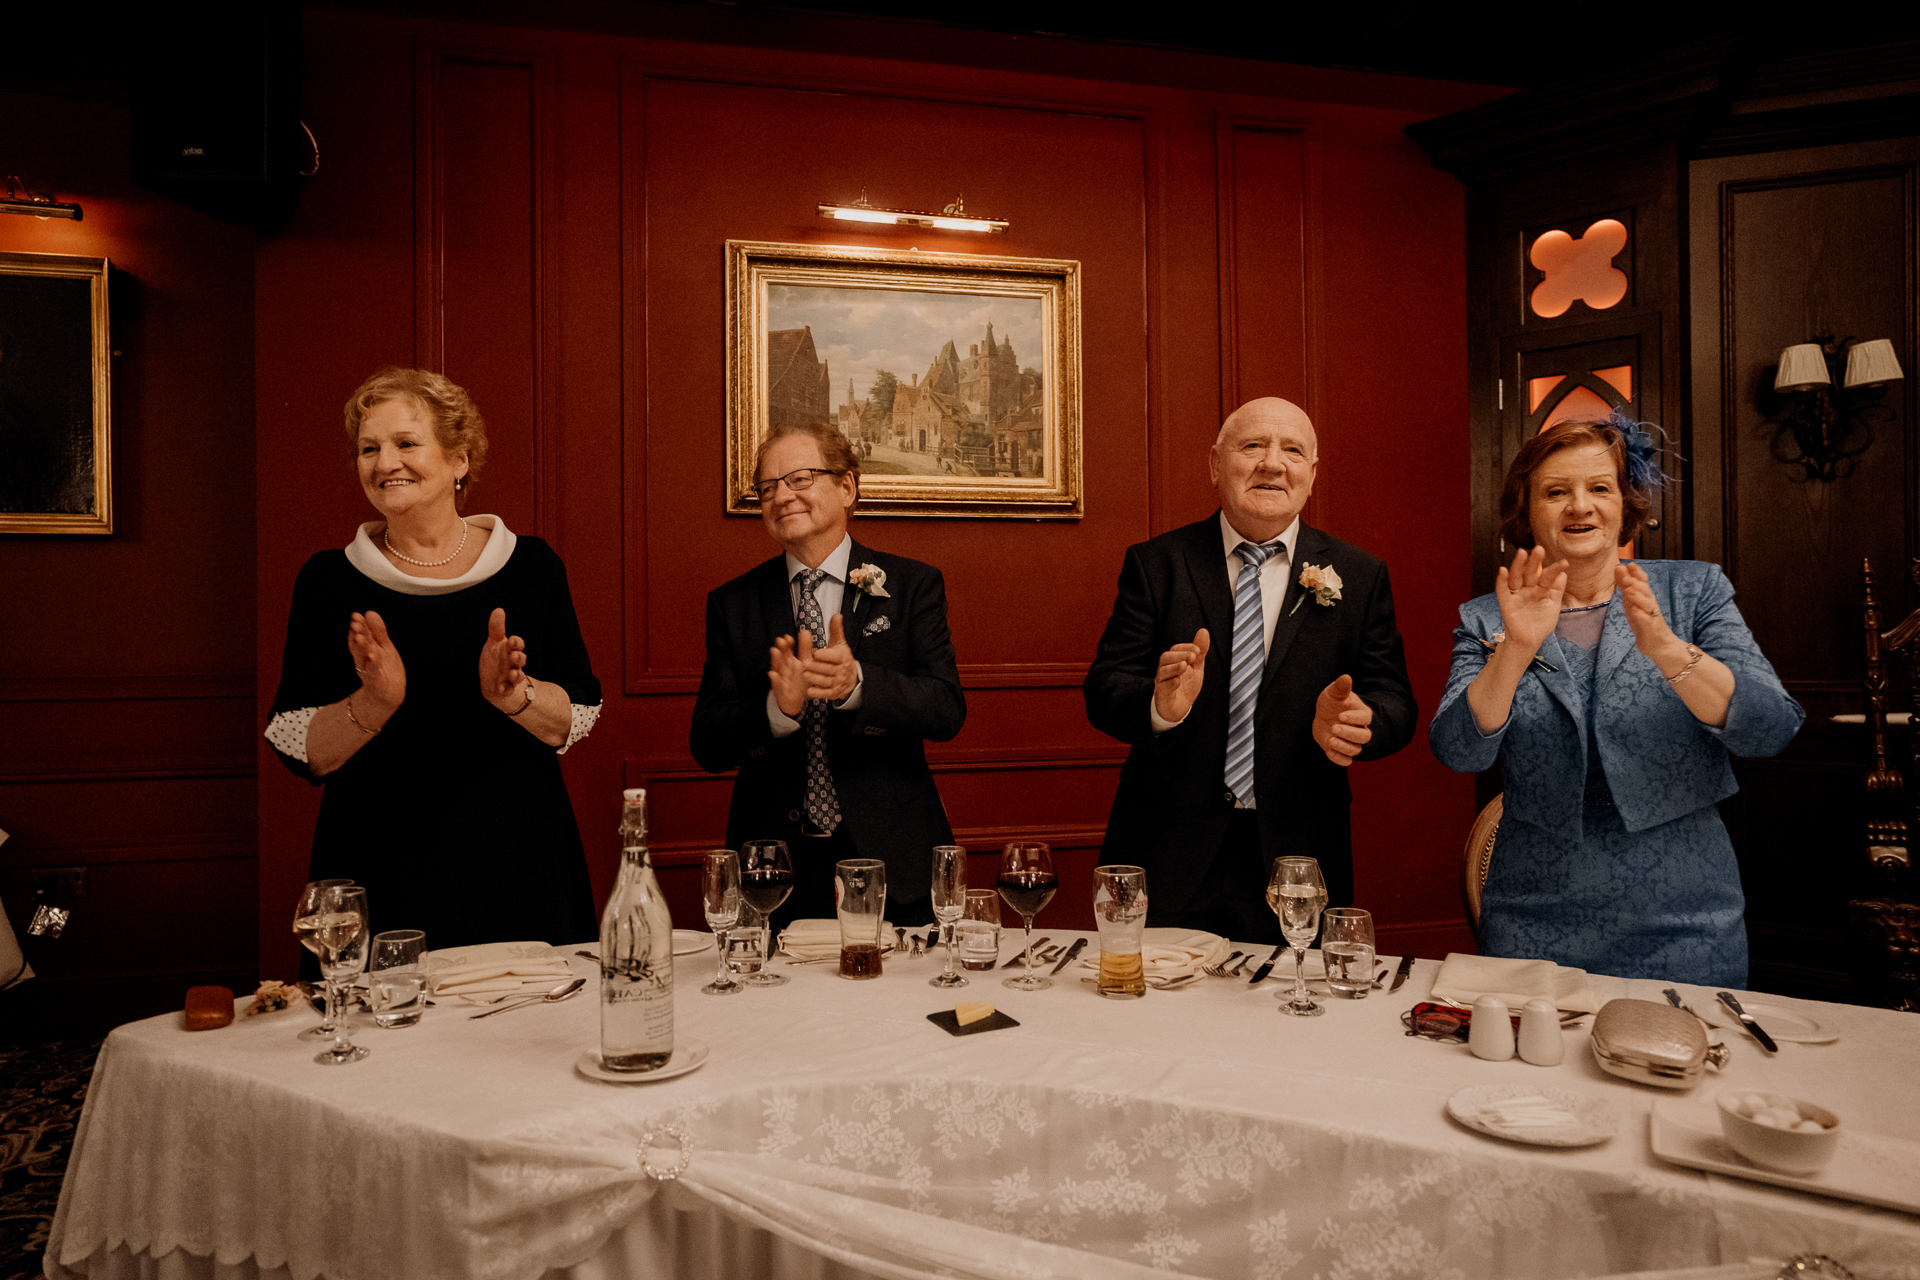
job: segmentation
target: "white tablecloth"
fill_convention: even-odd
[[[374,1054],[351,1068],[315,1067],[300,1009],[188,1034],[174,1014],[118,1028],[103,1046],[48,1249],[48,1275],[395,1280],[679,1275],[1125,1277],[1155,1272],[1265,1280],[1391,1276],[1541,1278],[1726,1265],[1826,1252],[1867,1280],[1920,1278],[1920,1218],[1668,1166],[1648,1151],[1647,1112],[1671,1092],[1626,1084],[1598,1071],[1581,1030],[1558,1068],[1479,1061],[1464,1048],[1405,1037],[1397,1015],[1427,992],[1438,965],[1422,961],[1401,993],[1336,1003],[1318,1020],[1282,1017],[1267,984],[1217,980],[1124,1003],[1099,999],[1071,967],[1048,993],[1016,994],[980,972],[957,998],[989,999],[1022,1027],[952,1038],[925,1019],[957,999],[927,986],[937,960],[891,960],[879,981],[843,982],[825,965],[786,968],[791,984],[717,999],[698,993],[714,963],[712,950],[679,963],[678,1031],[712,1046],[706,1067],[678,1079],[640,1086],[597,1083],[572,1068],[597,1037],[592,995],[476,1021],[444,1003],[412,1030],[357,1032]],[[1681,1100],[1707,1129],[1719,1087],[1770,1089],[1820,1100],[1851,1123],[1920,1143],[1920,1018],[1888,1011],[1808,1004],[1843,1033],[1835,1045],[1787,1045],[1772,1059],[1735,1033],[1733,1064]],[[1444,1114],[1451,1092],[1490,1081],[1555,1085],[1609,1098],[1621,1112],[1618,1136],[1598,1147],[1563,1151],[1514,1144],[1468,1132]],[[695,1142],[688,1173],[663,1187],[637,1170],[636,1142],[653,1124],[681,1125]],[[1659,983],[1595,977],[1596,993],[1658,999]]]

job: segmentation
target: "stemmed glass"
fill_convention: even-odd
[[[1050,901],[1059,887],[1049,848],[1045,843],[1013,842],[1003,848],[995,886],[1006,904],[1022,917],[1025,928],[1024,971],[1020,976],[1004,979],[1003,986],[1022,991],[1036,991],[1050,988],[1053,984],[1051,978],[1034,973],[1031,935],[1034,918]]]
[[[746,985],[767,987],[785,984],[790,980],[787,975],[773,972],[771,967],[774,945],[770,917],[784,902],[792,891],[794,876],[788,849],[784,841],[767,839],[745,841],[739,852],[740,892],[748,907],[757,914],[765,935],[762,945],[762,968],[744,980]]]
[[[931,895],[934,914],[942,929],[946,944],[946,965],[943,973],[929,980],[929,984],[937,988],[954,988],[969,985],[969,979],[955,972],[955,926],[964,913],[966,904],[966,850],[959,845],[935,846],[932,852],[932,874]]]
[[[1290,856],[1278,859],[1273,868],[1267,890],[1268,905],[1276,912],[1283,935],[1293,951],[1296,964],[1296,980],[1292,997],[1281,1004],[1281,1011],[1290,1015],[1307,1017],[1323,1015],[1325,1008],[1314,1000],[1305,983],[1303,971],[1305,950],[1318,932],[1321,914],[1329,898],[1317,861],[1309,857]]]
[[[324,954],[324,947],[315,936],[314,927],[303,928],[302,923],[322,913],[326,890],[353,885],[352,879],[324,879],[306,884],[296,905],[293,929],[301,944],[318,958]],[[322,1022],[299,1033],[297,1038],[305,1040],[332,1040],[335,1036],[337,1012],[337,996],[332,983],[323,973],[325,995]]]
[[[338,1004],[340,980],[352,978],[364,969],[368,961],[369,939],[366,889],[350,885],[326,889],[314,931],[324,948],[320,955],[322,971],[329,980],[330,1003]],[[344,1065],[359,1061],[369,1055],[370,1049],[351,1045],[347,1021],[339,1017],[333,1044],[315,1057],[314,1062],[323,1065]]]
[[[709,850],[704,856],[702,868],[703,907],[706,920],[716,937],[718,956],[718,971],[714,981],[701,988],[703,993],[717,995],[735,994],[745,989],[745,984],[734,980],[728,966],[729,931],[738,923],[741,905],[741,870],[739,856],[733,849]]]

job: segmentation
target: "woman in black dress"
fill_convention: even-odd
[[[266,736],[290,771],[325,790],[311,854],[309,878],[350,877],[365,887],[377,928],[423,928],[430,948],[525,938],[563,944],[590,939],[597,932],[583,848],[557,757],[587,733],[598,715],[602,696],[580,634],[563,564],[544,540],[514,535],[496,516],[459,514],[488,449],[484,423],[466,392],[437,373],[387,368],[363,383],[345,406],[345,427],[363,491],[381,518],[362,525],[349,547],[314,554],[296,581],[279,688]]]

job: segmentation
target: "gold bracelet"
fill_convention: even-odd
[[[535,699],[534,690],[535,683],[530,676],[526,682],[526,694],[524,703],[515,712],[505,713],[511,718],[517,717],[526,711],[533,703]]]
[[[1670,683],[1675,686],[1691,674],[1704,655],[1702,650],[1692,644],[1686,645],[1689,656],[1689,660],[1683,668],[1673,676],[1665,677]]]
[[[344,705],[351,723],[364,734],[368,736],[378,736],[383,729],[369,729],[359,722],[352,706],[351,695],[346,698]]]

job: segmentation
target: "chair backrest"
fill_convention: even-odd
[[[1472,926],[1477,930],[1480,922],[1482,892],[1489,870],[1498,828],[1503,811],[1503,795],[1496,795],[1480,812],[1472,825],[1466,842],[1462,872],[1462,887]]]

